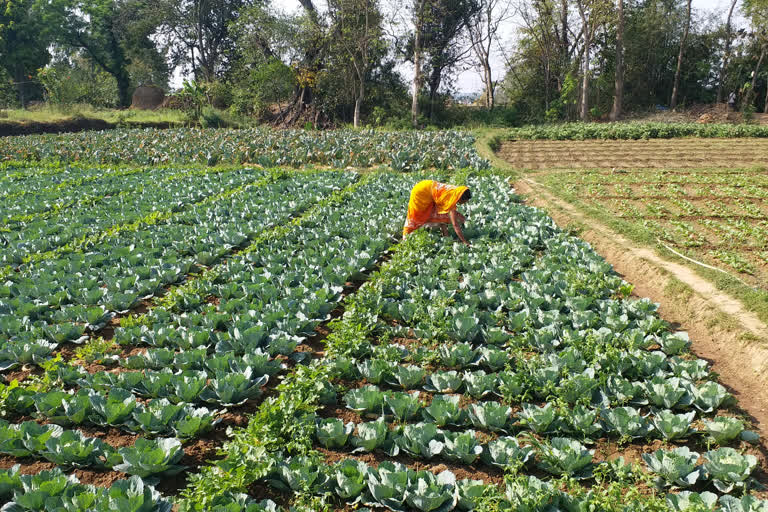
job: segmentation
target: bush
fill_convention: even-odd
[[[297,82],[295,71],[278,59],[270,59],[267,63],[247,71],[247,75],[239,79],[235,79],[231,91],[231,102],[230,111],[240,114],[263,116],[267,113],[270,105],[288,100],[292,95]]]
[[[225,110],[231,107],[233,103],[233,93],[232,88],[229,84],[219,81],[214,81],[207,84],[208,95],[212,106],[217,109]]]
[[[113,108],[117,106],[118,99],[117,84],[114,78],[106,72],[84,69],[78,65],[72,66],[66,63],[56,63],[50,66],[38,70],[37,78],[44,87],[47,102],[52,105],[67,107],[76,104],[82,104],[86,103],[95,107],[106,108]]]

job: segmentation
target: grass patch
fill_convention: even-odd
[[[739,335],[739,339],[743,341],[745,344],[758,343],[765,342],[762,339],[750,332],[744,332]]]
[[[692,288],[678,279],[674,277],[670,277],[666,285],[664,290],[666,294],[674,296],[684,300],[688,300],[693,296],[693,292]]]
[[[4,119],[5,121],[26,122],[54,122],[72,119],[83,118],[100,119],[110,123],[118,124],[122,122],[145,123],[158,123],[183,124],[186,120],[186,116],[182,111],[173,109],[139,110],[98,109],[91,106],[79,104],[65,107],[46,105],[37,108],[4,110],[7,115]]]
[[[496,129],[486,128],[484,129],[477,129],[472,132],[475,137],[475,147],[479,155],[483,158],[487,159],[495,170],[510,177],[510,179],[517,179],[521,177],[519,170],[514,168],[510,163],[498,157],[496,153],[500,148],[505,136],[506,131],[502,129]]]
[[[739,323],[735,321],[732,317],[722,312],[716,312],[710,319],[707,323],[707,328],[713,328],[717,327],[723,330],[732,332],[738,330],[740,327]]]

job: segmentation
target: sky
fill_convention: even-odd
[[[463,93],[478,93],[482,91],[483,86],[480,74],[474,70],[469,70],[458,73],[455,85],[456,92]],[[716,11],[720,13],[724,21],[727,14],[727,10],[730,6],[730,0],[692,0],[692,6],[695,17],[696,10],[700,13]],[[514,38],[518,23],[513,17],[502,29],[501,39],[508,45]],[[295,12],[301,8],[298,0],[272,0],[273,6],[286,12]],[[504,76],[504,61],[500,54],[495,54],[492,59],[492,71],[494,78]],[[406,79],[410,79],[412,75],[412,68],[406,64],[399,68]],[[392,0],[383,0],[387,2]]]

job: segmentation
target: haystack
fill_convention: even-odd
[[[145,110],[154,110],[162,106],[165,98],[165,93],[160,87],[149,85],[143,85],[138,87],[137,87],[133,94],[131,108]]]

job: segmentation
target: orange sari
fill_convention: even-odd
[[[461,196],[469,187],[463,186],[454,186],[431,180],[423,180],[416,184],[411,191],[407,216],[403,230],[404,237],[426,224],[450,222],[449,212],[455,208]]]

